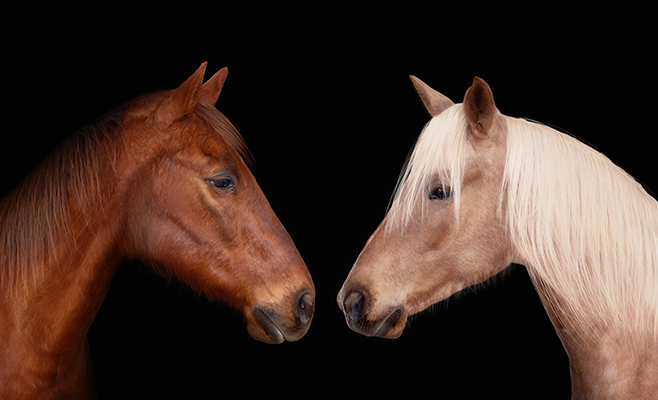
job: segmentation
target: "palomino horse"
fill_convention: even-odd
[[[251,337],[269,343],[298,340],[307,332],[313,315],[316,288],[296,247],[270,206],[244,161],[250,154],[237,130],[214,106],[228,72],[225,67],[202,85],[205,63],[177,89],[143,96],[92,124],[71,137],[0,204],[0,287],[0,399],[85,398],[94,396],[86,334],[120,264],[126,259],[142,259],[163,276],[177,278],[212,300],[220,301],[243,312]]]
[[[413,76],[413,83],[432,118],[423,131],[402,174],[389,211],[358,257],[337,298],[349,326],[363,335],[395,338],[401,335],[408,317],[468,286],[479,283],[515,262],[526,266],[550,318],[569,355],[573,398],[655,399],[658,392],[658,203],[631,177],[599,153],[571,137],[534,122],[503,116],[496,108],[490,88],[484,81],[476,77],[462,104],[455,104]]]

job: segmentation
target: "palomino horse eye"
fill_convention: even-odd
[[[438,186],[430,191],[429,198],[431,200],[444,200],[448,199],[452,196],[452,192],[450,188],[442,186]]]
[[[208,182],[214,189],[221,190],[227,190],[232,188],[235,187],[235,182],[233,178],[231,177],[225,176],[221,176],[223,177],[217,177],[209,179]]]

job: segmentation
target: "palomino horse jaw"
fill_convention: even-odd
[[[272,344],[279,344],[285,341],[293,342],[298,340],[304,336],[310,327],[314,312],[315,296],[314,291],[305,289],[301,291],[295,298],[293,306],[293,312],[294,318],[287,318],[275,310],[276,306],[264,305],[255,306],[252,313],[254,323],[249,323],[247,327],[250,335],[257,340]],[[290,323],[291,320],[295,322]]]
[[[407,315],[402,305],[390,308],[379,316],[373,316],[371,312],[372,298],[370,294],[365,290],[361,289],[349,289],[343,288],[339,294],[337,300],[339,307],[344,313],[348,326],[355,332],[371,337],[373,336],[378,337],[392,339],[400,337],[406,324]]]

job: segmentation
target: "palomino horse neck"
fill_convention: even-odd
[[[513,262],[525,265],[570,358],[574,399],[597,398],[652,399],[658,392],[658,317],[658,204],[633,179],[602,155],[570,137],[540,125],[504,116],[497,111],[489,85],[477,77],[458,106],[417,79],[411,78],[432,118],[419,138],[400,181],[390,211],[364,247],[337,297],[349,327],[365,335],[395,338],[402,334],[408,317],[470,285],[481,282]]]
[[[628,324],[620,324],[594,318],[584,319],[580,316],[576,317],[567,311],[568,307],[564,307],[555,289],[539,278],[532,268],[528,267],[532,280],[550,319],[568,355],[573,399],[653,399],[658,390],[658,384],[655,378],[658,374],[658,339],[655,333],[638,319]],[[637,316],[642,318],[640,311]]]
[[[0,204],[0,276],[3,293],[0,297],[0,398],[91,398],[94,392],[86,334],[118,268],[124,260],[139,258],[163,275],[175,277],[212,300],[225,302],[243,313],[251,337],[269,343],[299,340],[309,328],[314,308],[314,286],[304,262],[242,159],[249,153],[236,130],[224,116],[212,107],[218,97],[227,73],[225,68],[202,85],[205,63],[177,90],[144,96],[76,134],[42,164],[36,171]]]

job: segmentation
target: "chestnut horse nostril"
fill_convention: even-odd
[[[297,316],[302,324],[307,324],[313,316],[314,308],[314,300],[312,295],[308,293],[304,293],[298,298],[295,311]]]
[[[346,316],[355,321],[361,320],[368,313],[365,309],[365,297],[362,293],[357,291],[358,292],[353,292],[345,298],[344,303],[344,309]]]

